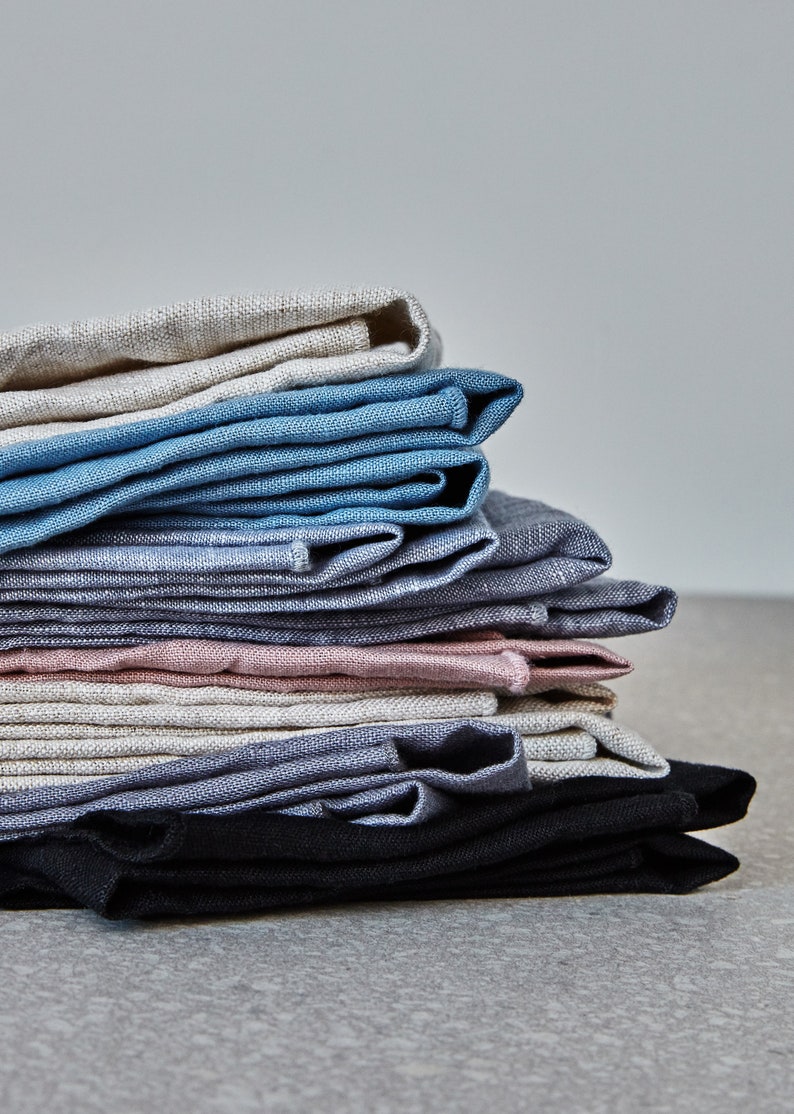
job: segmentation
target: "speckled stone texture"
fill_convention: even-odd
[[[365,906],[230,920],[158,925],[108,924],[84,912],[1,913],[0,1109],[15,1114],[139,1114],[157,1109],[176,1114],[471,1111],[585,1114],[791,1112],[794,1062],[794,844],[791,803],[794,792],[794,602],[687,599],[669,631],[611,643],[636,662],[636,673],[618,682],[621,716],[669,756],[741,766],[756,774],[760,786],[747,821],[709,836],[740,856],[743,869],[719,885],[687,897],[645,896]]]

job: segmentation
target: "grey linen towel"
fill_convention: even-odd
[[[349,586],[381,585],[381,595],[404,595],[419,586],[433,587],[458,578],[469,568],[478,566],[499,541],[495,530],[481,510],[462,522],[432,530],[385,523],[315,526],[300,530],[260,530],[245,532],[191,529],[157,530],[153,524],[118,523],[117,529],[106,527],[94,534],[71,535],[28,549],[0,555],[0,603],[117,603],[131,598],[149,601],[171,598],[184,601],[241,599],[293,596],[305,600],[323,589],[340,593]]]
[[[531,637],[562,638],[606,637],[665,627],[674,613],[676,598],[671,589],[598,576],[612,560],[604,543],[589,527],[565,513],[535,502],[491,491],[483,510],[498,541],[479,565],[446,583],[424,590],[421,574],[397,584],[388,576],[381,582],[341,590],[331,589],[295,596],[271,596],[265,591],[250,596],[220,597],[201,594],[198,580],[193,595],[169,596],[159,590],[134,597],[109,588],[65,593],[64,602],[56,602],[48,591],[41,603],[15,599],[15,589],[8,588],[0,605],[0,649],[34,646],[97,646],[130,645],[167,638],[203,638],[297,645],[372,644],[411,640],[439,634],[488,628]]]
[[[218,621],[146,620],[133,615],[113,621],[99,620],[90,609],[62,609],[61,618],[39,619],[34,608],[26,609],[27,620],[0,624],[0,649],[43,647],[94,647],[135,646],[147,642],[179,638],[198,638],[287,645],[368,645],[415,640],[434,636],[491,628],[516,636],[534,638],[572,638],[615,637],[661,629],[670,623],[676,607],[676,594],[667,587],[604,578],[530,601],[489,604],[449,611],[414,610],[409,608],[388,613],[369,611],[318,613],[314,615],[272,615],[259,625]]]
[[[122,526],[116,540],[108,527],[101,533],[105,546],[47,544],[0,557],[0,625],[32,611],[15,605],[33,603],[38,619],[67,618],[69,607],[89,608],[100,623],[139,614],[142,620],[185,617],[186,621],[259,621],[265,613],[303,613],[334,611],[412,607],[446,610],[475,603],[533,596],[592,578],[609,567],[611,556],[604,542],[591,528],[569,514],[542,504],[491,491],[481,512],[469,519],[439,531],[404,534],[403,544],[384,560],[343,576],[344,556],[332,555],[339,575],[330,587],[311,588],[320,579],[310,571],[286,575],[237,568],[232,559],[253,564],[257,556],[242,545],[220,548],[170,544],[162,547],[128,545],[134,538],[134,529]],[[158,558],[169,572],[124,572],[117,566],[128,559],[132,568],[145,570]],[[117,567],[98,576],[98,559],[112,563]],[[301,544],[301,538],[281,533],[284,545]],[[86,568],[59,572],[59,561],[68,565],[85,564]],[[265,531],[254,536],[266,541]]]

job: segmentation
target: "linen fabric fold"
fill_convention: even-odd
[[[230,572],[222,575],[191,568],[190,549],[184,546],[186,572],[179,577],[145,573],[134,576],[117,572],[98,579],[90,569],[61,573],[52,568],[62,553],[69,563],[79,560],[84,547],[41,546],[22,554],[5,555],[7,572],[0,583],[0,623],[49,619],[67,622],[75,604],[83,618],[103,622],[139,616],[142,621],[160,620],[261,622],[265,614],[301,612],[304,627],[312,612],[374,610],[402,607],[407,596],[410,608],[427,612],[516,597],[522,599],[592,578],[609,566],[612,557],[603,541],[591,528],[566,513],[537,502],[517,498],[491,491],[477,517],[447,528],[442,536],[430,531],[407,538],[399,552],[362,574],[319,587],[302,587],[300,574],[273,583],[260,573]],[[210,561],[229,561],[225,551],[216,550]],[[15,564],[35,566],[14,572],[7,566]],[[177,568],[181,556],[176,552],[168,564]],[[133,555],[132,561],[141,566],[150,559]],[[245,546],[230,547],[232,556],[245,551]],[[94,550],[85,557],[89,567],[94,558]],[[118,540],[123,544],[130,535],[125,532]],[[107,543],[113,535],[101,533]],[[266,530],[255,535],[266,539]]]
[[[520,737],[513,731],[483,721],[379,725],[297,735],[145,767],[114,777],[0,793],[0,840],[70,821],[97,807],[204,809],[224,813],[260,806],[312,816],[337,815],[358,823],[413,824],[450,810],[455,796],[529,789],[530,781]]]
[[[293,696],[226,689],[179,689],[175,693],[154,685],[124,686],[63,682],[50,685],[0,685],[0,790],[5,791],[131,773],[151,764],[169,762],[179,757],[218,753],[254,743],[292,738],[296,729],[318,733],[332,728],[410,724],[413,731],[421,730],[421,723],[477,718],[519,733],[532,781],[552,781],[576,775],[658,777],[668,772],[665,760],[636,733],[604,717],[616,706],[615,694],[600,684],[576,685],[535,696],[501,697],[492,692],[320,693],[303,693]]]
[[[486,689],[520,695],[617,678],[631,671],[631,662],[605,647],[587,642],[517,639],[486,631],[433,642],[398,643],[380,646],[275,646],[203,640],[176,640],[118,649],[37,649],[0,651],[0,677],[9,681],[46,683],[61,680],[83,680],[108,684],[148,683],[184,687],[222,686],[273,692],[394,690],[419,686],[435,689]]]
[[[371,610],[268,614],[255,622],[251,615],[245,622],[223,622],[223,615],[172,619],[151,619],[143,611],[78,607],[3,606],[0,615],[0,650],[40,647],[61,648],[137,646],[148,641],[190,638],[299,646],[350,645],[360,646],[419,640],[494,627],[511,636],[541,639],[580,639],[623,636],[661,629],[671,622],[678,598],[670,588],[600,577],[591,582],[522,602],[499,602],[451,610],[407,607],[386,612]]]
[[[355,814],[381,814],[382,770],[345,766],[347,781],[335,789],[313,787],[312,758],[301,775],[301,765],[315,740],[317,753],[370,746],[416,739],[426,754],[443,753],[448,739],[468,731],[481,763],[486,764],[491,735],[477,735],[478,729],[507,732],[519,742],[527,775],[535,783],[587,775],[659,778],[667,773],[667,762],[635,732],[605,717],[610,703],[593,685],[586,692],[558,705],[538,696],[511,696],[498,699],[489,693],[389,696],[323,703],[319,697],[296,704],[181,704],[169,712],[163,705],[57,705],[0,705],[0,786],[0,832],[7,815],[96,797],[128,802],[130,807],[186,807],[182,793],[190,784],[190,808],[248,808],[255,794],[278,810],[301,804],[337,813],[354,808]],[[272,779],[273,761],[287,763],[295,799],[284,797],[285,785]],[[420,814],[413,809],[407,819],[400,814],[389,822],[415,822]],[[434,801],[433,808],[439,812],[450,802]],[[242,783],[246,806],[239,804]]]
[[[417,584],[433,586],[458,577],[468,568],[477,566],[498,543],[498,536],[480,509],[463,522],[432,528],[411,528],[395,523],[354,523],[283,529],[261,529],[242,532],[213,529],[164,530],[143,521],[115,522],[113,527],[76,532],[31,548],[0,555],[0,590],[5,600],[60,600],[93,589],[142,592],[147,595],[204,596],[215,598],[246,596],[264,591],[269,595],[298,595],[330,587],[342,588],[361,583],[386,583],[399,594]]]
[[[383,287],[366,289],[261,293],[200,299],[130,314],[58,324],[41,324],[0,335],[0,445],[105,427],[137,420],[147,420],[247,395],[423,370],[439,365],[442,344],[413,295]]]
[[[275,526],[300,525],[303,518],[322,515],[329,521],[380,520],[374,487],[394,484],[391,501],[425,502],[425,522],[454,521],[472,513],[487,489],[487,467],[481,455],[471,450],[503,423],[521,399],[520,383],[485,372],[450,370],[245,397],[160,418],[0,447],[0,552],[29,546],[119,512],[175,508],[182,512],[195,510],[194,525],[208,516],[253,517]],[[457,505],[444,510],[441,498]],[[433,479],[433,469],[445,473]]]
[[[280,815],[260,809],[219,816],[196,812],[154,811],[134,813],[99,809],[32,837],[0,845],[0,903],[8,907],[85,906],[109,918],[226,914],[350,901],[539,896],[631,892],[684,893],[731,873],[739,864],[733,855],[684,834],[732,823],[744,816],[756,782],[742,771],[672,761],[669,776],[653,781],[582,778],[538,789],[477,799],[441,818],[409,827],[372,826]]]
[[[0,648],[131,645],[162,639],[196,638],[295,645],[382,644],[492,627],[520,636],[577,638],[639,632],[667,625],[675,609],[675,595],[669,589],[608,579],[598,575],[612,560],[606,545],[588,526],[562,511],[496,491],[489,494],[482,512],[487,536],[494,539],[450,579],[450,566],[434,567],[428,577],[420,561],[405,576],[385,574],[379,581],[291,594],[270,594],[266,589],[230,596],[227,576],[203,586],[200,577],[173,586],[154,583],[151,591],[119,595],[117,588],[44,589],[29,602],[25,590],[6,585],[0,601]],[[460,539],[471,539],[472,527],[461,527]],[[454,548],[454,531],[446,543]]]
[[[203,299],[125,316],[29,328],[0,336],[0,907],[84,906],[110,918],[245,912],[332,902],[628,892],[683,893],[737,869],[734,856],[685,834],[741,818],[756,786],[743,772],[666,760],[638,735],[612,719],[616,696],[600,682],[631,670],[627,659],[580,639],[657,630],[671,621],[677,600],[670,588],[606,578],[612,555],[587,524],[545,504],[488,491],[489,467],[478,446],[501,426],[522,399],[520,383],[486,371],[439,368],[441,343],[415,298],[398,290],[376,288]]]

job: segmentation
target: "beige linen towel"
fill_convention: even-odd
[[[603,713],[614,705],[614,694],[600,685],[582,685],[556,703],[554,695],[508,697],[486,692],[443,694],[341,694],[330,702],[325,694],[305,694],[299,699],[281,694],[256,694],[234,690],[177,690],[183,700],[160,705],[156,700],[158,686],[135,686],[148,691],[148,699],[131,705],[118,702],[119,686],[75,685],[66,681],[51,694],[62,698],[71,687],[86,701],[54,699],[52,703],[0,704],[0,791],[120,773],[177,757],[217,752],[251,742],[288,737],[301,727],[310,735],[333,726],[485,718],[521,733],[532,778],[541,782],[591,774],[623,776],[664,776],[667,762],[632,731],[606,718]],[[202,704],[195,698],[203,692],[224,695],[225,704]],[[26,686],[41,693],[42,685]],[[86,690],[111,689],[103,694]]]
[[[0,335],[0,445],[152,418],[240,396],[360,379],[439,366],[442,344],[414,296],[387,287],[350,290],[281,292],[198,299],[126,315],[57,324],[40,324]]]

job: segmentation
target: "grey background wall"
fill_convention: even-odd
[[[794,591],[794,560],[791,359],[794,348],[794,2],[721,0],[401,0],[149,0],[4,0],[0,22],[0,328],[125,310],[212,292],[362,282],[391,283],[417,292],[446,339],[447,363],[488,367],[520,377],[526,387],[525,405],[489,448],[497,484],[572,509],[598,526],[614,549],[618,574],[670,582],[680,589],[774,594]]]

